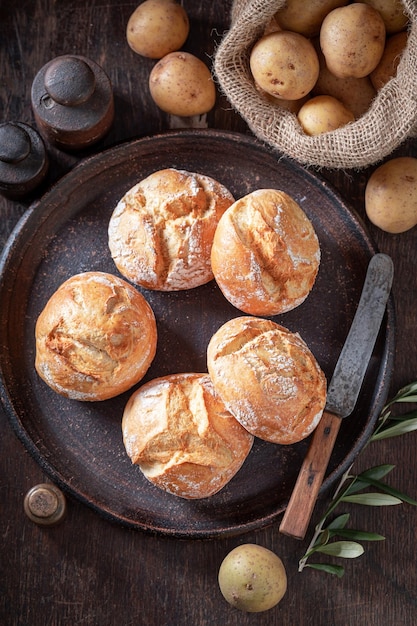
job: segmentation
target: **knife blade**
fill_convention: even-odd
[[[393,262],[387,254],[378,253],[373,256],[369,263],[360,299],[354,318],[328,387],[325,409],[319,423],[314,432],[308,449],[279,529],[282,533],[298,539],[304,538],[342,421],[352,413],[356,404],[380,328],[391,289],[393,277]]]

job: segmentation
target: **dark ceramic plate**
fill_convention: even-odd
[[[244,135],[206,130],[182,131],[132,141],[85,160],[64,178],[24,215],[6,246],[1,260],[1,351],[2,399],[16,433],[54,482],[108,518],[129,526],[173,536],[204,538],[244,532],[274,522],[286,506],[309,440],[288,447],[278,446],[257,440],[242,469],[217,496],[189,502],[161,491],[147,482],[125,454],[121,432],[121,416],[130,392],[108,401],[87,404],[59,397],[37,377],[34,367],[34,325],[48,298],[61,283],[75,273],[92,270],[117,273],[107,247],[107,224],[118,199],[134,184],[157,169],[172,167],[202,172],[219,180],[238,198],[257,188],[275,187],[284,190],[297,200],[314,224],[321,245],[322,259],[317,281],[307,300],[295,310],[272,319],[303,336],[329,380],[345,339],[358,302],[369,259],[376,250],[361,222],[327,184],[288,160],[278,158],[257,141]],[[206,285],[189,291],[170,293],[143,291],[156,314],[159,334],[157,355],[144,381],[174,372],[206,372],[206,347],[213,332],[228,319],[243,314],[224,300],[214,281]],[[351,463],[368,438],[387,395],[392,364],[394,327],[393,306],[390,302],[355,412],[343,422],[323,488],[328,488]]]

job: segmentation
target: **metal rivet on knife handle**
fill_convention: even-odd
[[[329,386],[325,410],[312,438],[279,529],[282,533],[298,539],[304,538],[338,433],[342,418],[347,417],[353,411],[380,328],[391,288],[393,275],[393,262],[386,254],[375,254],[369,264],[365,281],[358,307],[347,338],[337,363]]]

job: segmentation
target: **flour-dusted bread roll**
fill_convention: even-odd
[[[252,447],[253,438],[226,409],[220,398],[215,393],[208,374],[182,373],[154,379],[140,387],[131,397],[126,405],[122,421],[123,440],[128,455],[133,463],[137,464],[150,482],[167,492],[186,499],[196,499],[208,497],[216,493],[226,485],[241,467]]]
[[[208,370],[215,389],[228,409],[247,430],[257,437],[278,444],[292,444],[306,438],[318,424],[326,403],[326,379],[315,358],[301,337],[272,321],[259,318],[243,316],[228,321],[214,334],[209,343],[207,352]]]
[[[127,282],[111,274],[100,272],[87,272],[75,275],[67,280],[53,293],[37,320],[35,331],[36,339],[36,352],[35,367],[41,378],[56,392],[71,399],[87,401],[105,400],[128,390],[144,376],[155,355],[157,340],[157,329],[153,311],[143,296]]]
[[[300,305],[311,291],[318,271],[320,260],[320,251],[319,242],[312,224],[297,202],[284,192],[272,189],[259,189],[243,197],[230,206],[221,218],[216,231],[212,248],[211,259],[214,276],[221,290],[228,301],[241,311],[252,315],[269,316],[286,312]]]
[[[120,273],[129,280],[148,289],[167,291],[190,289],[206,283],[213,279],[210,257],[212,243],[217,224],[224,211],[234,202],[234,198],[224,186],[215,180],[202,174],[168,168],[153,173],[126,192],[117,205],[111,217],[108,230],[110,252]]]

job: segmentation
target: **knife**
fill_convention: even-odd
[[[328,387],[325,409],[318,425],[315,430],[279,529],[282,533],[298,539],[304,538],[323,480],[342,420],[351,414],[355,406],[380,328],[391,289],[393,274],[393,262],[387,254],[378,253],[373,256],[369,263],[363,288],[357,310]]]

